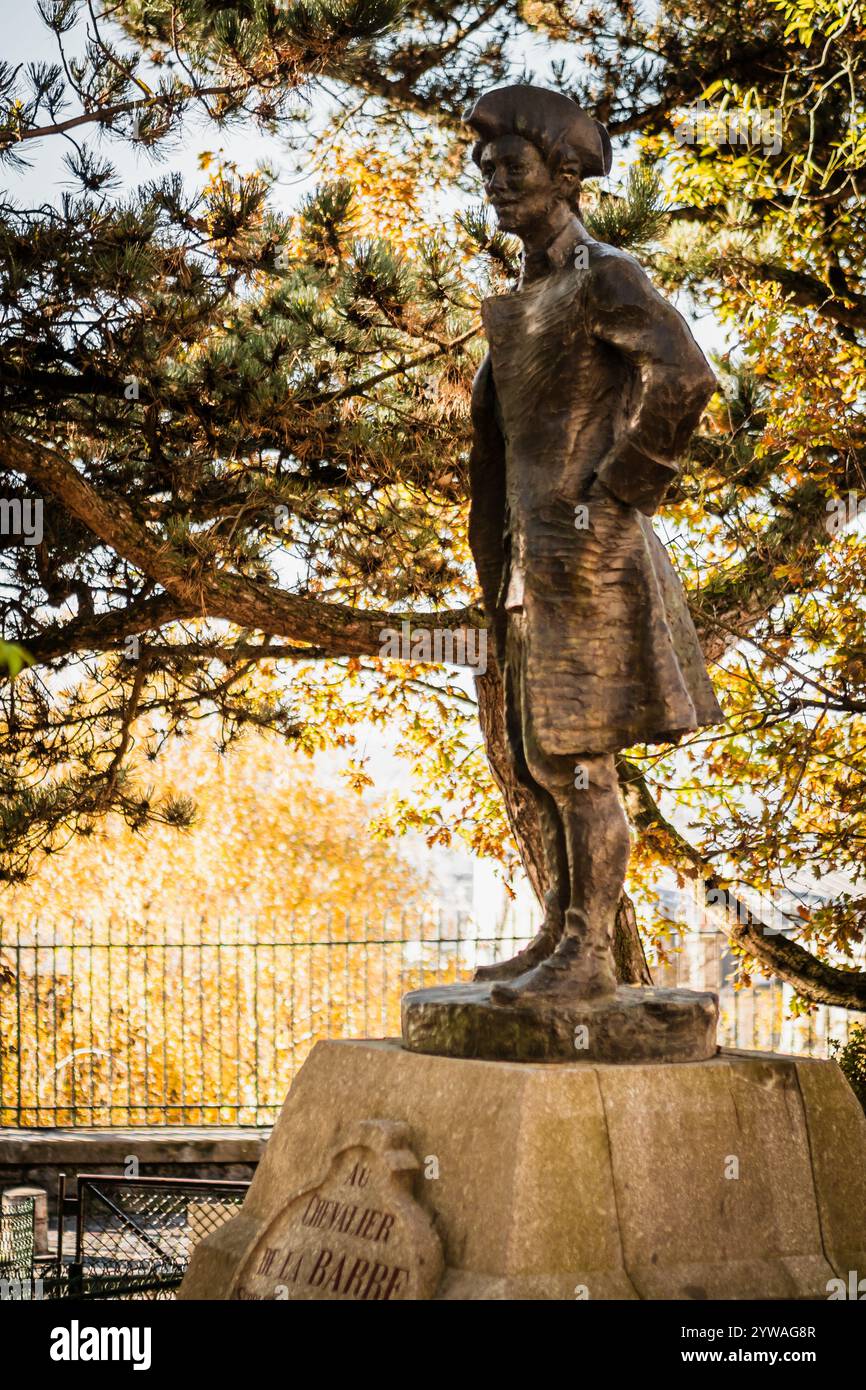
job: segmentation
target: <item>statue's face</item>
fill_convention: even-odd
[[[481,152],[480,168],[486,195],[496,212],[500,228],[521,237],[548,219],[554,206],[561,201],[561,194],[545,160],[535,145],[519,136],[504,135],[488,143]]]

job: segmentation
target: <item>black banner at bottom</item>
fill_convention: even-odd
[[[260,1383],[310,1372],[309,1359],[325,1360],[330,1381],[343,1368],[357,1376],[361,1347],[368,1375],[405,1368],[406,1338],[413,1338],[412,1360],[433,1376],[444,1349],[442,1335],[459,1338],[461,1379],[471,1372],[474,1349],[486,1380],[500,1367],[514,1377],[518,1347],[535,1360],[553,1337],[575,1375],[608,1360],[619,1376],[630,1369],[666,1373],[678,1368],[688,1376],[710,1367],[760,1366],[769,1372],[803,1366],[822,1376],[849,1373],[861,1361],[866,1329],[866,1290],[832,1290],[835,1296],[820,1302],[624,1302],[521,1303],[516,1325],[513,1303],[420,1302],[382,1312],[334,1308],[333,1303],[308,1303],[302,1308],[285,1303],[69,1302],[0,1302],[0,1339],[6,1363],[15,1346],[24,1349],[27,1372],[50,1384],[119,1375],[195,1376],[200,1386],[238,1374]]]

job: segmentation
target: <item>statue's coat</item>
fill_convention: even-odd
[[[633,256],[592,240],[576,217],[548,250],[550,273],[511,294],[484,301],[483,318],[490,347],[473,385],[470,540],[499,654],[504,658],[509,614],[519,614],[520,642],[507,644],[509,652],[519,651],[523,714],[540,749],[549,754],[608,753],[637,743],[668,741],[722,719],[678,577],[649,519],[661,502],[716,381],[682,317],[659,295]]]

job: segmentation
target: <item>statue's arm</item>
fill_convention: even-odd
[[[587,300],[587,326],[590,332],[630,359],[635,371],[635,390],[616,442],[597,470],[598,479],[621,500],[652,516],[678,471],[677,460],[684,452],[705,406],[716,387],[716,378],[681,315],[657,292],[635,259],[620,252],[601,255],[592,272]]]
[[[489,355],[485,355],[473,383],[471,404],[472,442],[469,464],[470,498],[469,525],[469,542],[478,574],[488,618],[495,622],[504,568],[505,494],[505,445],[495,414],[495,392]]]

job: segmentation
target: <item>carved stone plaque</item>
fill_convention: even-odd
[[[238,1276],[231,1294],[233,1299],[370,1301],[430,1299],[439,1283],[443,1265],[442,1247],[430,1219],[411,1192],[420,1164],[409,1146],[409,1126],[388,1120],[361,1121],[341,1146],[332,1152],[324,1179],[293,1197],[261,1236]]]

